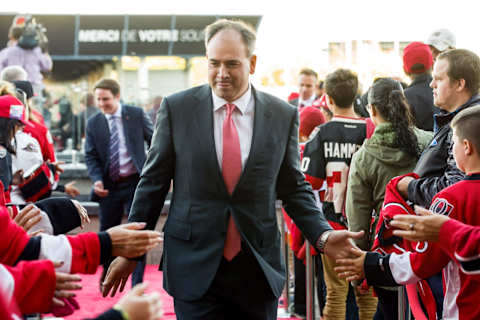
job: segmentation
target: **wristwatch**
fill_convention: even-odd
[[[322,253],[324,253],[325,246],[331,233],[333,232],[333,230],[330,230],[323,232],[316,242],[316,248]]]

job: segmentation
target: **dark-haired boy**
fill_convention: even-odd
[[[353,104],[358,88],[358,78],[351,70],[339,69],[328,75],[325,81],[326,98],[329,109],[333,112],[333,118],[328,122],[316,128],[317,132],[312,134],[313,138],[306,144],[302,164],[302,169],[308,176],[314,190],[319,190],[325,182],[327,189],[324,199],[321,199],[324,214],[332,227],[338,230],[347,229],[347,223],[344,211],[344,205],[349,167],[353,153],[357,151],[367,137],[367,125],[364,118],[358,118],[354,111]],[[325,319],[345,319],[346,309],[346,302],[349,285],[347,281],[340,279],[334,271],[335,261],[327,256],[323,255],[324,272],[327,289],[327,299],[324,314]],[[360,319],[372,319],[376,310],[377,300],[370,294],[361,295],[357,293],[357,301]]]
[[[477,307],[480,284],[480,267],[478,255],[465,260],[442,248],[440,243],[427,243],[421,251],[383,256],[372,252],[366,253],[359,250],[354,251],[359,258],[338,260],[340,267],[335,269],[351,280],[365,277],[370,285],[393,285],[413,283],[443,271],[445,294],[443,308],[443,319],[480,319],[480,311]],[[448,187],[436,194],[430,206],[430,210],[435,214],[441,214],[473,226],[480,226],[480,137],[477,130],[480,125],[480,106],[473,106],[458,113],[451,122],[451,127],[453,131],[453,145],[452,149],[457,167],[467,175],[463,180]],[[409,227],[410,231],[415,232],[416,225],[412,223]]]

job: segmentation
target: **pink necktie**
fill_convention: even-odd
[[[234,104],[226,104],[227,114],[223,124],[223,141],[222,146],[223,150],[222,155],[222,174],[228,191],[231,195],[240,177],[242,171],[241,152],[238,133],[232,117],[233,112],[236,107]],[[229,221],[223,254],[228,261],[232,260],[241,250],[241,237],[230,212]]]

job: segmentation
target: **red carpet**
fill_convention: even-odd
[[[129,291],[131,287],[131,283],[130,279],[124,292],[116,295],[114,298],[103,298],[99,291],[98,284],[102,268],[99,267],[96,274],[92,275],[82,275],[82,283],[83,289],[77,293],[77,300],[80,305],[80,310],[78,310],[72,315],[65,318],[69,320],[90,318],[99,315],[104,311],[112,307],[125,293]],[[168,320],[176,320],[173,307],[173,299],[162,289],[162,273],[158,271],[158,266],[152,265],[147,265],[145,272],[144,280],[149,283],[149,287],[148,291],[158,291],[161,295],[163,305],[164,315],[163,319]]]
[[[98,268],[97,273],[93,275],[82,275],[82,283],[83,289],[77,292],[77,300],[80,305],[80,310],[78,310],[72,315],[65,318],[69,320],[91,318],[100,314],[114,305],[131,287],[131,283],[130,279],[124,293],[118,294],[113,298],[103,298],[100,293],[98,287],[98,283],[101,273],[101,268]],[[164,314],[163,320],[174,320],[176,319],[173,306],[173,299],[162,289],[162,273],[158,270],[158,266],[153,265],[149,265],[146,267],[144,280],[149,283],[149,291],[158,291],[160,294],[162,299]],[[292,320],[297,318],[291,318]]]

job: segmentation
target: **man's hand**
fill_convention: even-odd
[[[108,196],[109,192],[107,189],[104,189],[104,186],[102,181],[96,181],[94,184],[94,193],[100,197],[103,198],[107,196]]]
[[[40,209],[38,209],[35,205],[31,204],[29,204],[21,210],[20,211],[14,219],[14,222],[21,227],[27,232],[42,219]]]
[[[397,184],[397,189],[400,194],[404,199],[408,199],[408,187],[409,183],[413,180],[416,180],[412,177],[410,176],[406,176],[399,180]]]
[[[86,209],[76,200],[71,200],[72,202],[75,206],[80,217],[81,221],[81,229],[83,229],[85,224],[91,223]]]
[[[356,281],[361,280],[365,278],[364,271],[364,263],[366,255],[366,252],[361,250],[357,248],[351,248],[350,251],[354,258],[345,258],[336,260],[337,265],[334,269],[338,274],[339,278],[346,278],[347,281]]]
[[[106,231],[110,236],[112,244],[112,256],[120,256],[128,258],[134,258],[142,255],[157,245],[162,241],[160,232],[148,230],[144,230],[146,223],[136,223],[130,223],[117,226],[111,228]]]
[[[77,182],[76,181],[72,181],[68,183],[64,186],[65,190],[65,193],[72,197],[75,197],[79,195],[80,193],[79,189],[78,189],[73,185]]]
[[[122,257],[116,257],[110,265],[106,275],[104,282],[101,284],[103,297],[106,297],[109,293],[112,289],[111,297],[114,297],[119,287],[121,293],[123,291],[129,276],[134,270],[137,264],[137,261],[133,261]]]
[[[401,230],[393,230],[393,234],[404,238],[411,241],[431,241],[435,242],[438,241],[439,233],[441,228],[446,221],[450,218],[443,215],[437,215],[426,209],[415,205],[415,212],[420,216],[406,215],[396,215],[390,223],[394,227]]]
[[[128,314],[130,320],[152,320],[159,319],[163,316],[162,305],[159,294],[160,293],[156,292],[145,294],[144,292],[148,285],[147,283],[142,283],[137,285],[128,293],[122,297],[119,301],[116,306]]]
[[[61,298],[66,298],[75,297],[75,293],[71,291],[76,291],[82,289],[80,282],[82,278],[79,276],[61,272],[55,272],[56,278],[56,286],[53,301],[53,305],[61,307],[65,305]],[[61,266],[64,262],[54,262],[54,267],[57,268]]]
[[[352,232],[345,230],[335,230],[330,233],[324,249],[324,253],[331,258],[335,260],[341,258],[347,257],[351,255],[350,249],[356,247],[352,239],[361,239],[364,235],[364,231],[356,232]]]

